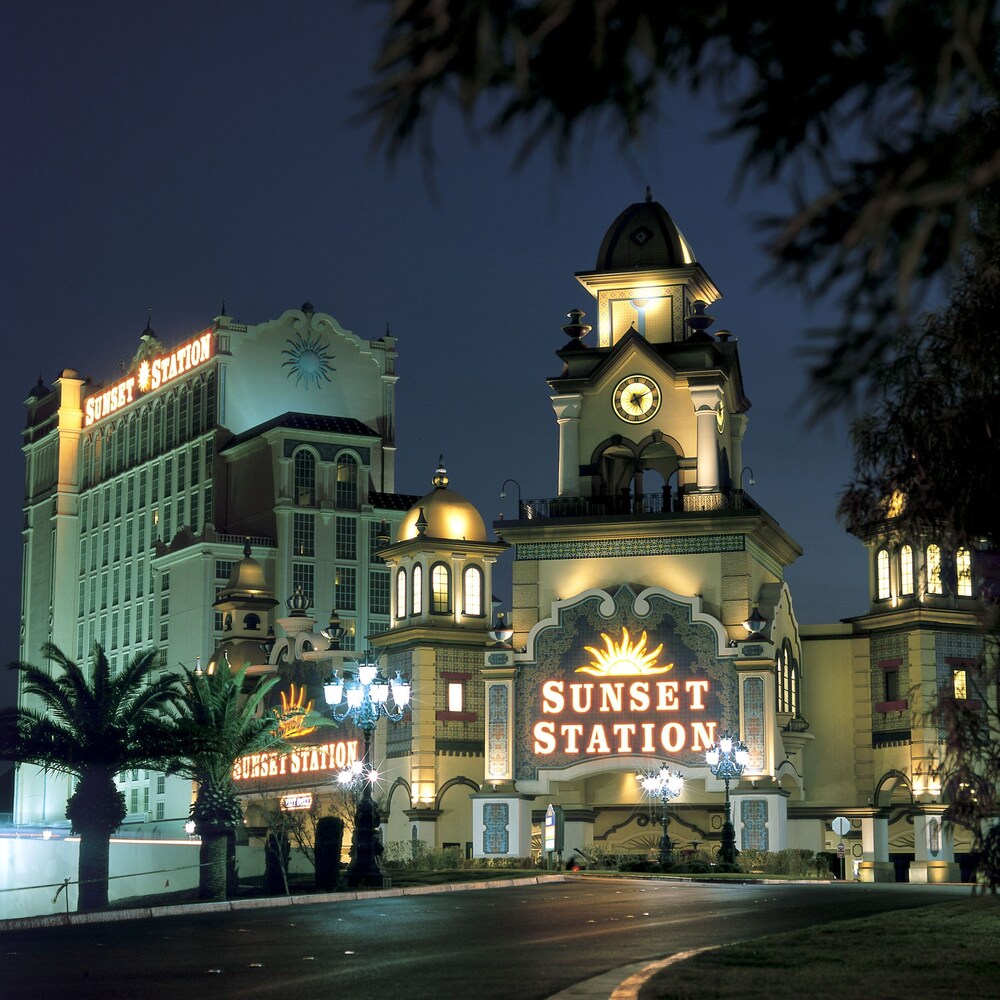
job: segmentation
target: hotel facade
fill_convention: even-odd
[[[558,434],[555,497],[520,500],[517,518],[487,525],[459,491],[461,455],[436,471],[423,497],[394,493],[394,341],[361,341],[309,306],[253,328],[219,317],[210,329],[169,351],[146,335],[131,369],[113,384],[92,388],[72,370],[29,398],[22,652],[29,657],[48,638],[82,656],[96,638],[116,657],[159,644],[167,667],[203,656],[282,675],[285,703],[322,702],[322,678],[370,644],[386,673],[411,679],[414,704],[402,722],[381,724],[375,736],[384,841],[461,849],[471,857],[514,858],[535,854],[546,809],[559,806],[564,822],[563,861],[601,849],[622,854],[655,851],[660,824],[635,775],[664,763],[684,774],[683,792],[671,804],[671,838],[679,851],[716,850],[723,827],[725,788],[708,767],[704,753],[725,730],[738,733],[749,751],[745,772],[731,785],[732,815],[740,850],[837,849],[865,880],[957,880],[968,843],[942,823],[941,740],[931,712],[943,697],[970,700],[971,678],[982,651],[970,552],[944,553],[935,540],[900,537],[890,526],[868,538],[871,601],[855,618],[830,625],[800,626],[784,572],[802,550],[746,489],[744,457],[750,406],[734,335],[711,329],[719,291],[664,208],[647,197],[614,220],[600,245],[595,268],[576,274],[593,305],[570,314],[548,386]],[[240,778],[258,794],[330,796],[336,768],[357,752],[357,733],[310,734],[288,758],[240,763]],[[66,786],[21,769],[16,805],[20,822],[56,819],[65,807]],[[190,787],[165,803],[134,773],[121,782],[134,814],[147,824],[186,814]],[[493,628],[491,599],[494,562],[508,549],[514,554],[509,642]],[[336,607],[349,629],[340,651],[322,634],[326,607]],[[848,819],[848,833],[833,833],[836,817]]]

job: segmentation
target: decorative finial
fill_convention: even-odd
[[[226,302],[224,298],[222,300],[221,312],[220,315],[225,316],[227,315],[226,310]]]
[[[243,554],[245,558],[249,558],[251,556],[252,550],[249,536],[245,536],[245,541],[243,549]]]
[[[303,591],[301,585],[296,585],[293,595],[286,601],[286,605],[289,610],[292,617],[304,617],[311,604],[311,600]]]
[[[419,514],[415,525],[419,536],[425,535],[428,523],[424,514],[424,509],[421,505],[419,509]]]
[[[449,478],[443,460],[443,453],[439,458],[438,466],[432,479],[432,484],[437,488],[443,488],[447,486],[449,482]]]
[[[566,314],[570,322],[562,327],[563,332],[571,339],[566,349],[582,349],[586,347],[582,342],[583,338],[592,330],[591,326],[581,322],[586,313],[579,309],[573,308]]]
[[[705,331],[715,322],[715,317],[708,315],[705,311],[708,305],[704,300],[697,299],[692,302],[693,315],[686,317],[685,322],[693,332],[691,336],[700,339],[712,339]]]
[[[145,328],[143,332],[145,334],[153,334],[153,331],[151,327],[151,307],[147,307],[147,323]]]
[[[308,300],[301,305],[301,311],[307,315],[312,315],[314,312],[314,307],[312,303]]]
[[[646,185],[645,192],[645,203],[651,203],[652,200],[651,189],[649,185]]]

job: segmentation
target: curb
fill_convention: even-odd
[[[512,888],[567,881],[563,874],[553,874],[514,879],[501,879],[446,883],[436,886],[421,886],[277,897],[264,897],[216,902],[173,904],[155,907],[142,907],[86,913],[58,914],[0,920],[0,931],[24,930],[118,922],[130,920],[271,908],[359,901],[498,888]]]

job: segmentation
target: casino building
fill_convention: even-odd
[[[869,538],[871,602],[856,618],[830,625],[800,626],[785,573],[802,549],[744,488],[744,445],[751,410],[735,336],[711,327],[720,292],[667,212],[648,193],[615,219],[600,245],[595,268],[576,274],[594,304],[570,313],[549,387],[558,434],[557,496],[519,501],[518,518],[487,526],[442,463],[423,497],[397,495],[394,480],[394,340],[360,340],[308,305],[259,326],[242,326],[224,316],[187,343],[167,351],[147,329],[133,363],[117,382],[97,388],[70,369],[28,398],[25,578],[20,646],[27,657],[48,638],[82,656],[95,638],[117,659],[158,642],[167,665],[203,656],[282,675],[283,706],[322,700],[321,677],[371,644],[387,677],[399,670],[413,685],[413,708],[400,723],[380,723],[375,740],[384,841],[458,847],[479,858],[519,858],[537,852],[540,822],[550,804],[564,817],[563,860],[601,848],[611,852],[654,852],[661,830],[635,774],[665,762],[684,775],[683,791],[670,805],[670,834],[678,851],[716,850],[722,833],[725,789],[706,764],[705,752],[724,730],[737,731],[749,750],[746,769],[730,788],[738,848],[844,850],[864,880],[955,880],[966,843],[942,825],[941,737],[930,713],[943,697],[975,702],[971,680],[982,651],[971,552],[945,553],[934,539],[902,537],[889,521]],[[286,759],[240,762],[238,779],[257,794],[329,794],[332,771],[357,753],[357,732],[297,733],[303,747]],[[186,818],[190,788],[164,794],[162,776],[121,776],[134,819],[152,824]],[[22,769],[15,803],[22,821],[62,817],[66,788]],[[493,567],[505,550],[514,552],[510,638],[492,622]],[[335,607],[348,629],[339,651],[322,632],[325,609]],[[843,839],[830,825],[840,815],[851,823]]]
[[[363,340],[308,303],[269,322],[246,326],[223,314],[184,344],[164,346],[147,325],[133,356],[116,380],[98,384],[73,369],[64,369],[50,389],[40,381],[28,396],[24,443],[26,474],[20,657],[37,663],[42,643],[51,641],[83,662],[95,640],[103,645],[114,669],[150,646],[160,647],[165,668],[194,667],[226,639],[243,643],[236,664],[264,662],[277,637],[269,631],[274,592],[292,597],[293,624],[312,605],[324,622],[336,605],[346,632],[341,644],[348,651],[389,626],[389,574],[376,553],[415,498],[394,493],[396,348],[393,336]],[[146,837],[182,835],[191,799],[190,784],[139,770],[119,776],[129,812],[123,829]],[[15,788],[15,822],[64,826],[68,779],[22,765]],[[250,583],[235,572],[249,546],[258,570]],[[241,617],[233,613],[243,599],[252,602]]]

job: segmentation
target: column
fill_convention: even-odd
[[[580,463],[579,418],[582,402],[582,398],[578,393],[551,397],[559,428],[558,496],[580,496]]]
[[[926,883],[959,882],[961,878],[959,865],[955,863],[953,840],[950,829],[942,822],[943,806],[931,812],[925,811],[914,815],[913,820],[915,858],[910,867],[909,882]]]
[[[859,881],[864,882],[895,882],[895,866],[889,861],[888,842],[888,815],[879,813],[861,818],[862,834],[862,858],[859,868]]]
[[[722,389],[716,385],[708,386],[691,386],[690,392],[696,415],[697,443],[697,489],[701,492],[717,492],[719,488],[718,440],[717,406],[722,399]]]

